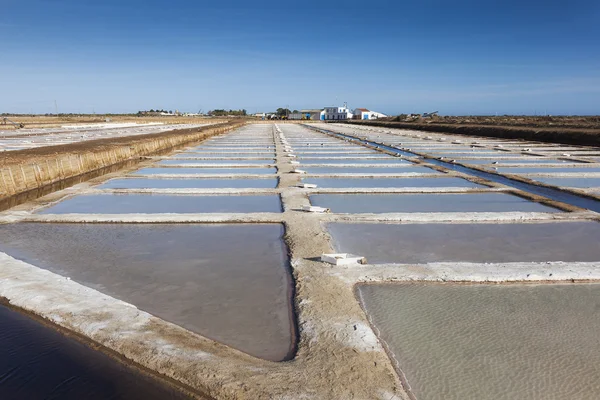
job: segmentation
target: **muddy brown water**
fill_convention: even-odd
[[[558,399],[583,400],[600,398],[600,284],[522,285],[387,284],[358,286],[358,294],[381,339],[385,342],[416,399],[422,400],[435,399]]]
[[[56,204],[38,211],[42,214],[103,214],[158,213],[226,213],[281,212],[282,208],[280,199],[278,195],[250,195],[238,196],[234,195],[220,196],[144,194],[143,194],[101,194],[97,195],[80,195],[68,198]]]
[[[168,399],[177,400],[189,398],[183,394],[134,369],[112,359],[108,356],[92,349],[72,338],[66,337],[57,331],[0,304],[0,398],[4,400],[34,400],[51,399],[70,400],[93,399],[102,400],[108,399],[119,400],[139,399],[158,400]]]
[[[560,210],[527,200],[517,196],[501,193],[485,193],[451,194],[440,193],[432,194],[422,194],[317,194],[309,197],[312,205],[328,208],[337,213],[382,213],[405,212],[508,212],[512,211],[533,212],[561,212]]]
[[[275,361],[287,360],[293,353],[295,338],[295,327],[291,305],[291,281],[286,248],[282,240],[283,226],[276,224],[201,225],[197,224],[176,225],[66,224],[19,223],[0,226],[0,250],[16,258],[61,275],[106,294],[135,305],[142,310],[260,358]]]
[[[513,224],[351,224],[333,223],[328,225],[328,229],[332,235],[336,250],[340,252],[359,254],[366,257],[369,263],[413,263],[450,262],[487,262],[491,263],[512,262],[541,262],[552,261],[581,262],[600,262],[600,247],[597,242],[600,237],[600,222],[582,222]]]

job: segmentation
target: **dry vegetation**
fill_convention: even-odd
[[[403,129],[409,129],[433,132],[442,132],[448,134],[471,135],[515,139],[521,139],[557,143],[594,146],[600,147],[600,116],[572,116],[560,116],[556,117],[548,116],[500,116],[496,117],[448,116],[436,116],[429,118],[418,118],[408,121],[402,116],[373,121],[348,121],[352,123]]]
[[[560,128],[587,129],[600,129],[600,116],[508,116],[436,116],[429,118],[419,118],[412,121],[407,121],[403,118],[395,117],[386,120],[391,121],[421,123],[430,123],[460,125],[477,125],[492,126],[525,127]]]
[[[167,124],[193,124],[216,123],[227,122],[222,118],[198,117],[190,117],[180,116],[176,117],[162,116],[146,116],[140,117],[131,115],[129,116],[115,116],[85,115],[83,116],[6,116],[11,120],[17,123],[23,123],[26,128],[44,128],[59,127],[62,125],[106,123],[107,119],[114,123],[146,123],[159,122]],[[2,117],[0,117],[0,130],[7,130],[16,129],[12,124],[2,125]]]

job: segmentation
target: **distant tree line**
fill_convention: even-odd
[[[155,114],[166,113],[173,114],[173,111],[171,110],[169,111],[161,109],[150,109],[152,110],[144,111],[138,111],[137,115],[151,115]]]
[[[0,116],[10,116],[33,117],[39,116],[54,117],[79,117],[102,116],[130,116],[137,115],[130,113],[104,113],[100,114],[80,113],[58,113],[60,114],[50,113],[39,114],[31,113],[1,113]]]
[[[247,110],[243,109],[237,110],[235,110],[216,109],[208,112],[208,115],[213,116],[246,116],[247,114]]]
[[[287,117],[293,112],[286,108],[278,108],[276,111],[276,115],[279,117]]]

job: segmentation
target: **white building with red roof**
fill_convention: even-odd
[[[388,117],[385,114],[369,110],[365,108],[358,108],[354,109],[353,114],[354,119],[366,120],[370,120],[375,119]]]

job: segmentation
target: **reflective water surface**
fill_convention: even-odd
[[[527,200],[514,195],[499,193],[485,193],[451,194],[442,193],[430,194],[409,194],[319,194],[309,196],[312,205],[328,208],[337,213],[382,213],[405,212],[500,212],[511,211],[534,212],[560,212],[560,210]]]
[[[388,158],[371,159],[349,158],[345,159],[341,158],[336,159],[316,158],[302,158],[302,164],[373,164],[371,165],[380,164],[393,164],[412,165],[413,163],[407,161],[396,157],[386,157]]]
[[[561,160],[542,158],[525,157],[521,159],[509,159],[505,160],[499,159],[491,160],[493,159],[459,159],[458,162],[466,164],[491,164],[496,161],[499,164],[504,164],[508,165],[513,164],[551,164],[574,165],[582,165],[579,163],[577,164]]]
[[[169,159],[160,161],[157,165],[170,165],[193,164],[197,164],[200,166],[204,166],[209,167],[212,165],[226,164],[229,165],[266,165],[271,164],[275,161],[273,159],[257,160],[250,159],[248,160],[237,160],[233,159],[227,160],[209,160],[187,159]]]
[[[78,400],[84,399],[97,400],[113,399],[118,400],[141,399],[155,400],[170,399],[184,399],[188,397],[170,388],[164,386],[150,377],[120,363],[100,352],[95,351],[74,339],[68,337],[22,314],[0,305],[0,398],[4,400],[40,400],[45,399]]]
[[[359,178],[307,178],[302,180],[303,183],[316,184],[321,188],[380,188],[423,187],[459,187],[480,188],[485,186],[478,185],[467,180],[459,178],[447,178],[443,177],[439,178]]]
[[[564,187],[585,188],[589,188],[600,187],[600,177],[591,177],[587,178],[583,177],[579,178],[562,178],[540,177],[536,177],[534,180],[556,186]]]
[[[170,174],[218,174],[229,175],[238,174],[249,175],[260,174],[258,175],[267,174],[274,174],[277,172],[276,168],[180,168],[158,167],[151,167],[147,168],[143,168],[133,173],[136,175]]]
[[[373,174],[389,174],[410,173],[433,174],[439,174],[441,173],[430,168],[417,166],[402,166],[397,167],[299,167],[311,174],[346,174],[350,173],[357,174],[364,174],[368,175]]]
[[[71,213],[82,214],[92,213],[97,214],[163,213],[241,213],[264,212],[282,212],[281,203],[278,195],[250,195],[238,196],[234,195],[218,196],[186,195],[140,194],[115,194],[81,195],[68,198],[54,205],[40,210],[39,214],[67,214]]]
[[[200,179],[164,179],[142,178],[130,178],[126,179],[112,179],[98,186],[99,189],[124,189],[167,188],[171,189],[188,188],[276,188],[279,180],[275,178],[263,179],[212,179],[208,178]]]
[[[19,224],[0,225],[0,251],[34,265],[71,278],[75,281],[132,304],[149,313],[256,356],[275,361],[286,359],[293,349],[294,329],[290,302],[291,284],[287,263],[287,252],[282,241],[283,227],[277,224],[252,225],[248,224],[222,225],[184,224],[180,225],[84,224],[53,224],[23,223]]]
[[[335,223],[327,225],[337,251],[365,255],[370,263],[421,263],[462,261],[469,262],[520,262],[575,261],[590,262],[600,261],[600,247],[597,242],[600,237],[600,222],[567,222],[563,223],[502,224],[349,224]]]
[[[551,168],[537,167],[508,167],[504,168],[498,168],[497,172],[501,173],[514,174],[523,174],[544,173],[548,174],[559,173],[585,173],[600,172],[600,168],[592,167],[555,167]]]

